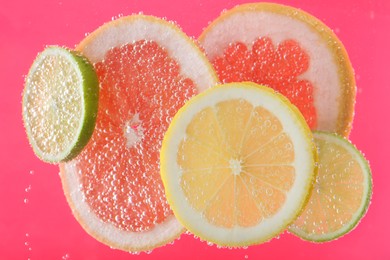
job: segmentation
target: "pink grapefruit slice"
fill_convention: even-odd
[[[251,81],[271,87],[290,99],[293,104],[297,106],[304,116],[311,129],[338,133],[344,136],[348,136],[352,125],[356,89],[353,69],[344,46],[333,32],[324,24],[316,18],[305,12],[295,8],[277,4],[265,3],[254,3],[241,5],[223,13],[205,29],[199,38],[200,42],[213,65],[220,79],[224,83],[239,81]]]
[[[151,16],[135,15],[118,19],[102,26],[83,40],[77,48],[94,63],[100,84],[99,108],[95,130],[89,143],[80,155],[71,161],[60,165],[60,174],[65,195],[76,218],[87,232],[96,239],[114,248],[135,252],[150,250],[172,241],[180,235],[184,230],[174,216],[166,200],[159,170],[159,154],[163,136],[172,118],[190,97],[216,84],[217,78],[211,65],[205,56],[192,41],[174,24]]]

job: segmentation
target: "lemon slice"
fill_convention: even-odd
[[[356,226],[367,211],[371,199],[372,189],[372,181],[370,168],[368,163],[360,152],[346,139],[333,134],[321,132],[314,133],[316,143],[318,147],[319,161],[318,173],[311,197],[303,212],[295,222],[289,228],[290,231],[303,239],[315,242],[324,242],[336,239],[351,231]]]
[[[97,77],[92,65],[80,54],[61,47],[51,46],[38,55],[32,65],[26,78],[23,96],[23,119],[29,141],[35,153],[41,160],[53,163],[70,160],[79,154],[92,135],[96,119],[98,103],[98,94],[99,90]]]
[[[177,219],[191,232],[202,239],[221,246],[236,247],[252,245],[266,241],[282,232],[296,217],[303,207],[314,179],[316,156],[311,132],[300,112],[286,99],[269,88],[251,83],[231,83],[209,89],[187,102],[174,118],[164,138],[161,151],[161,173],[168,201]]]

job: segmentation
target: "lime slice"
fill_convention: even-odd
[[[23,96],[23,119],[29,141],[35,153],[41,160],[52,163],[67,161],[75,157],[87,143],[92,134],[97,116],[99,86],[97,77],[92,65],[82,56],[78,53],[61,47],[50,46],[37,56],[26,78]]]
[[[318,149],[319,157],[318,173],[310,199],[303,212],[293,224],[288,229],[302,239],[314,242],[324,242],[336,239],[350,232],[359,222],[366,212],[370,203],[372,191],[372,181],[370,168],[368,163],[360,152],[349,141],[342,137],[332,134],[317,131],[314,135]]]
[[[236,247],[247,246],[267,241],[281,233],[292,223],[303,208],[308,197],[314,180],[316,157],[312,134],[300,112],[285,98],[269,88],[252,83],[231,83],[209,89],[187,102],[175,116],[164,138],[161,150],[161,173],[168,201],[178,220],[191,232],[202,239],[221,246]]]

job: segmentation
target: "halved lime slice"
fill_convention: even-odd
[[[23,119],[29,141],[35,153],[41,160],[52,163],[67,161],[75,157],[87,143],[92,134],[97,116],[99,85],[97,77],[93,67],[81,54],[58,46],[50,46],[37,56],[26,78],[23,96]]]
[[[351,231],[359,222],[366,212],[370,203],[372,191],[372,180],[370,168],[368,163],[364,157],[347,139],[333,134],[321,132],[314,133],[319,156],[318,172],[311,196],[304,210],[295,222],[289,228],[290,231],[305,240],[316,242],[324,242],[336,239]]]

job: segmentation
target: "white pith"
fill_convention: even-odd
[[[234,159],[230,159],[229,162],[230,167],[233,175],[240,175],[240,174],[242,170],[242,164],[241,160]]]
[[[139,118],[139,113],[137,113],[128,121],[127,121],[124,127],[123,132],[124,136],[126,139],[126,145],[129,149],[130,148],[141,142],[144,136],[144,129],[142,125],[142,121]]]
[[[222,245],[237,246],[263,242],[280,233],[294,218],[302,205],[312,181],[314,172],[314,158],[311,141],[308,137],[308,132],[303,130],[302,118],[298,118],[293,110],[271,92],[262,90],[251,84],[232,83],[225,86],[218,87],[207,91],[207,96],[199,96],[187,103],[175,117],[164,139],[162,151],[163,158],[161,168],[168,200],[175,214],[185,227],[201,238]],[[295,169],[296,175],[295,182],[287,194],[285,203],[276,214],[255,226],[249,227],[236,226],[232,228],[225,228],[216,226],[208,222],[201,212],[196,211],[189,203],[181,187],[181,169],[177,161],[177,153],[181,142],[186,136],[186,128],[197,113],[208,107],[214,107],[218,102],[234,99],[243,99],[255,106],[261,106],[275,114],[279,119],[283,126],[284,131],[290,136],[295,149],[295,159],[292,165]],[[231,161],[232,170],[234,174],[238,172],[239,166],[236,161]]]
[[[95,32],[95,39],[92,41],[85,41],[85,43],[81,43],[83,53],[94,63],[101,61],[104,57],[105,53],[112,48],[142,40],[154,41],[167,50],[170,56],[176,60],[180,65],[182,75],[193,80],[198,88],[200,92],[210,87],[210,83],[216,83],[215,75],[209,72],[212,71],[208,62],[203,56],[204,55],[194,44],[191,40],[172,23],[149,16],[138,15],[134,16],[124,17],[103,26]],[[105,30],[106,26],[112,24],[109,30]]]
[[[271,12],[263,11],[245,11],[241,10],[240,12],[230,13],[222,20],[211,25],[208,30],[201,39],[201,43],[205,50],[210,60],[222,55],[228,44],[238,41],[245,43],[250,50],[254,41],[260,37],[270,37],[275,46],[286,40],[291,39],[297,41],[310,57],[309,68],[306,72],[299,76],[299,79],[309,80],[315,88],[313,96],[317,114],[317,130],[330,131],[335,131],[337,128],[337,122],[339,114],[339,101],[341,94],[341,83],[338,70],[340,69],[332,53],[320,34],[306,23],[295,18]]]

